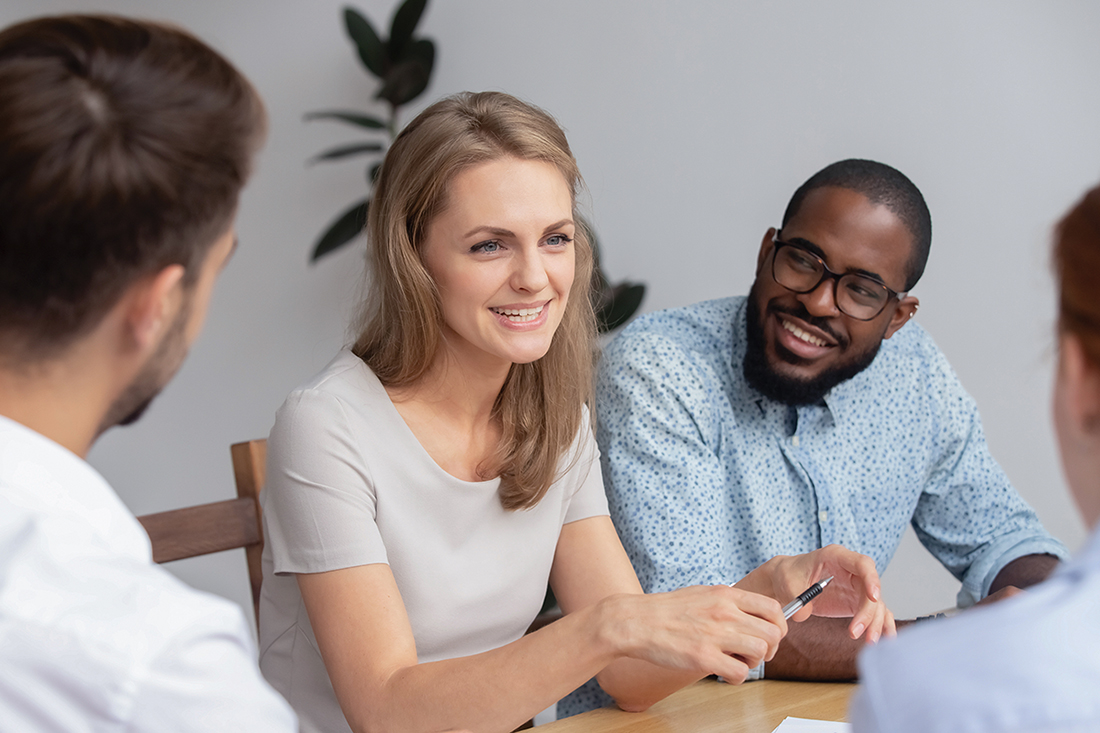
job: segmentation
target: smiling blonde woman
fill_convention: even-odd
[[[267,549],[260,621],[261,667],[300,714],[304,731],[510,730],[595,675],[623,709],[639,710],[708,673],[738,681],[773,652],[787,628],[779,606],[824,575],[837,577],[812,612],[847,616],[872,639],[893,629],[893,618],[878,599],[879,582],[872,560],[837,547],[770,561],[732,586],[698,587],[644,596],[609,518],[588,410],[594,343],[593,315],[588,298],[592,253],[575,211],[580,175],[562,130],[547,113],[502,93],[460,94],[429,107],[400,134],[383,163],[369,217],[371,297],[364,307],[361,336],[317,376],[291,394],[280,410],[270,438],[268,484],[264,492]],[[530,635],[523,634],[539,609],[549,581],[565,617]]]

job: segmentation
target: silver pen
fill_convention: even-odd
[[[824,588],[833,580],[833,576],[832,576],[817,582],[789,603],[783,608],[784,618],[789,619],[808,603],[821,593]]]

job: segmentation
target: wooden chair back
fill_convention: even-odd
[[[244,547],[246,553],[254,614],[257,619],[262,574],[261,561],[263,546],[262,518],[259,497],[265,479],[266,440],[260,439],[231,445],[231,454],[238,498],[141,516],[137,518],[151,538],[154,562],[161,563]]]

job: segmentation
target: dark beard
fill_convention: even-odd
[[[881,339],[875,342],[873,347],[862,353],[853,355],[850,361],[834,366],[810,380],[803,380],[783,375],[773,370],[767,359],[761,314],[758,306],[754,283],[747,300],[746,325],[746,350],[743,371],[748,384],[771,400],[793,406],[819,404],[827,393],[835,386],[854,377],[872,363],[881,345]],[[790,314],[816,326],[822,326],[802,308],[800,312]],[[789,353],[791,363],[798,363],[799,358]]]
[[[97,435],[116,425],[128,426],[140,419],[158,394],[174,375],[182,363],[187,352],[186,328],[190,318],[191,303],[189,297],[181,306],[177,315],[157,349],[141,371],[110,407],[99,429]]]
[[[144,414],[155,398],[155,395],[149,397],[124,417],[118,420],[115,424],[117,426],[128,426],[138,421]]]

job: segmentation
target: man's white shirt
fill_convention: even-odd
[[[103,478],[86,462],[54,442],[6,418],[0,416],[0,731],[297,731],[295,716],[283,699],[263,680],[256,665],[254,646],[240,608],[229,601],[192,589],[152,562],[149,537]]]

